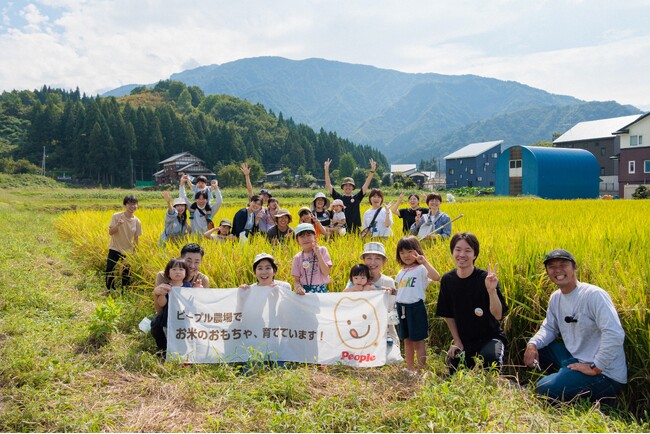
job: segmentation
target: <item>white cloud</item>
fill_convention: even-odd
[[[578,1],[554,0],[533,3],[514,0],[473,1],[467,0],[427,1],[361,0],[353,2],[317,0],[252,1],[198,0],[189,3],[181,0],[34,0],[31,4],[8,2],[1,12],[4,28],[0,27],[0,90],[19,88],[37,88],[45,84],[70,88],[78,87],[89,93],[132,83],[151,83],[188,68],[256,56],[275,55],[298,59],[316,57],[388,68],[409,72],[468,73],[518,81],[532,86],[589,100],[616,100],[620,102],[650,105],[650,92],[641,73],[650,66],[649,31],[645,22],[650,4],[648,0],[630,0],[620,4],[605,0]]]

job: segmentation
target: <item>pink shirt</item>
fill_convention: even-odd
[[[318,258],[314,252],[310,253],[305,253],[301,251],[294,256],[292,263],[292,276],[296,277],[300,276],[300,281],[301,285],[322,285],[330,282],[330,275],[323,276],[320,269]],[[331,268],[332,266],[332,262],[325,246],[318,246],[319,249],[326,263]]]

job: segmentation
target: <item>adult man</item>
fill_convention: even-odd
[[[360,191],[353,195],[352,192],[356,187],[353,178],[347,177],[343,179],[341,187],[343,194],[336,191],[333,187],[330,180],[329,167],[331,163],[331,159],[327,159],[324,163],[324,171],[326,186],[333,198],[342,200],[345,206],[344,210],[346,218],[346,224],[349,231],[354,232],[358,231],[361,226],[361,222],[360,205],[363,198],[369,187],[376,170],[376,162],[372,159],[369,160],[371,169]]]
[[[128,195],[123,200],[124,212],[114,213],[111,219],[108,232],[110,236],[109,249],[105,274],[106,274],[106,287],[109,291],[115,289],[115,279],[113,272],[118,262],[122,259],[137,246],[139,238],[142,234],[142,227],[139,219],[134,214],[138,207],[138,201],[133,195]],[[128,264],[124,264],[122,275],[122,289],[126,288],[130,282],[130,268]]]
[[[159,350],[163,352],[166,351],[167,345],[166,330],[167,324],[160,320],[164,317],[163,311],[166,306],[160,306],[157,301],[159,295],[167,295],[171,289],[170,282],[164,275],[164,271],[159,271],[156,276],[156,286],[153,291],[154,302],[156,314],[151,324],[151,333],[155,340]],[[204,255],[204,251],[202,247],[195,243],[188,243],[181,249],[180,256],[188,265],[188,272],[187,280],[192,283],[193,287],[209,287],[209,277],[199,272],[200,267]]]
[[[544,261],[548,278],[559,287],[550,297],[547,313],[540,329],[527,344],[523,362],[530,367],[559,369],[558,372],[545,376],[536,384],[537,392],[558,400],[569,401],[578,396],[588,396],[593,400],[616,395],[627,381],[627,370],[623,345],[625,336],[619,318],[609,294],[599,287],[578,281],[576,260],[571,253],[561,248],[549,252]],[[563,343],[554,341],[558,336],[562,337]]]
[[[481,357],[486,368],[502,366],[505,350],[506,336],[499,323],[509,310],[501,293],[497,275],[497,264],[489,264],[487,271],[476,267],[475,262],[480,252],[480,245],[476,235],[466,232],[454,234],[450,242],[450,249],[457,268],[442,275],[436,315],[444,318],[453,339],[453,343],[448,350],[448,363],[451,374],[455,372],[464,361],[465,366],[472,368],[475,364],[475,357]]]

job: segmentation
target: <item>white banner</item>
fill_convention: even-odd
[[[291,291],[277,287],[215,289],[174,287],[169,295],[168,327],[167,334],[168,342],[167,357],[189,363],[221,363],[257,360],[261,354],[271,360],[326,364],[341,364],[364,367],[380,366],[386,363],[388,295],[383,291],[297,295]]]

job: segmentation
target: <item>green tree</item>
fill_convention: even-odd
[[[239,167],[235,164],[230,164],[224,167],[217,171],[217,176],[219,181],[219,185],[223,187],[234,187],[241,186],[245,184],[245,180],[243,175]]]
[[[357,165],[357,164],[351,153],[346,153],[341,156],[339,165],[338,170],[339,168],[339,173],[341,177],[348,177],[352,176]]]

